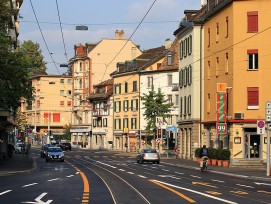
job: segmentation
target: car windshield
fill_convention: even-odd
[[[146,153],[157,153],[157,151],[153,149],[144,149],[143,152]]]
[[[61,148],[54,147],[50,147],[49,149],[48,147],[48,152],[62,152]]]

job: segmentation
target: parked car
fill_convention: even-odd
[[[64,162],[64,154],[61,148],[59,147],[48,147],[47,151],[46,152],[45,159],[46,157],[46,162],[56,160],[54,161],[59,161]]]
[[[54,147],[54,146],[50,144],[46,144],[42,146],[40,152],[40,156],[41,158],[45,158],[46,152],[49,146],[50,147]]]
[[[147,162],[151,162],[159,164],[160,162],[160,156],[158,152],[154,149],[142,149],[139,153],[138,151],[137,158],[137,163],[142,163],[146,161]]]
[[[59,145],[60,148],[64,151],[68,150],[71,151],[71,143],[67,142],[61,142]]]

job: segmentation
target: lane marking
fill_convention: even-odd
[[[126,172],[129,174],[135,174],[132,172]]]
[[[169,171],[170,170],[164,169],[161,170],[165,171]]]
[[[271,184],[267,183],[263,183],[253,182],[257,185],[264,185],[271,186]]]
[[[1,195],[11,192],[13,190],[6,190],[8,191],[1,192],[0,195]]]
[[[56,178],[54,179],[46,180],[50,182],[53,181],[59,180],[61,178]]]
[[[222,193],[214,191],[204,191],[207,193],[214,195],[221,195]]]
[[[254,187],[240,184],[235,184],[238,186],[249,188],[254,188]]]
[[[259,190],[257,190],[257,192],[262,193],[270,194],[271,196],[271,192],[267,191]]]
[[[206,187],[218,188],[215,186],[213,186],[207,183],[199,182],[192,182],[192,184],[197,185],[197,184],[199,185],[208,186]]]
[[[123,169],[118,169],[121,171],[126,171]]]
[[[234,202],[224,199],[213,196],[205,193],[201,193],[201,192],[186,188],[185,188],[178,186],[167,183],[160,181],[156,180],[152,180],[168,186],[180,189],[191,192],[197,194],[210,198],[221,201],[227,203],[232,204],[236,204],[238,203]]]
[[[148,178],[142,175],[137,175],[142,178]]]
[[[173,173],[180,174],[185,174],[180,172],[175,172]]]
[[[69,178],[75,176],[73,175],[68,175],[70,176],[65,176]]]
[[[249,193],[242,191],[229,191],[232,193],[242,195],[247,195]]]
[[[26,187],[32,186],[37,184],[39,183],[31,183],[33,184],[29,184],[22,186],[23,188]]]
[[[192,177],[197,178],[203,178],[198,176],[193,175],[189,175]]]
[[[96,162],[98,163],[112,168],[116,168],[118,167],[112,166],[111,165],[98,161]]]
[[[216,182],[225,183],[225,181],[218,180],[212,179],[211,180]]]
[[[161,187],[166,189],[176,194],[186,200],[190,202],[190,203],[194,203],[195,201],[192,199],[177,191],[171,188],[170,188],[167,186],[160,183],[158,182],[160,181],[152,180],[148,180],[151,182],[155,184],[160,186]]]

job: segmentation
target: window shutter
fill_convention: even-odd
[[[60,113],[54,113],[53,116],[53,122],[60,122]]]
[[[252,12],[248,12],[247,14],[248,26],[248,32],[258,32],[258,12],[256,11]]]
[[[248,106],[258,106],[259,104],[259,88],[257,87],[249,87],[247,88],[248,96]]]

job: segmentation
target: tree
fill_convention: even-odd
[[[144,117],[147,121],[146,132],[147,130],[147,135],[153,135],[153,133],[157,131],[156,122],[156,117],[163,117],[163,122],[166,123],[165,117],[166,118],[170,116],[170,109],[172,105],[168,100],[164,99],[165,95],[161,92],[161,89],[158,90],[158,92],[155,92],[153,86],[152,89],[148,94],[143,94],[142,98],[141,96],[141,101],[143,101],[143,103],[145,111],[143,114]]]

